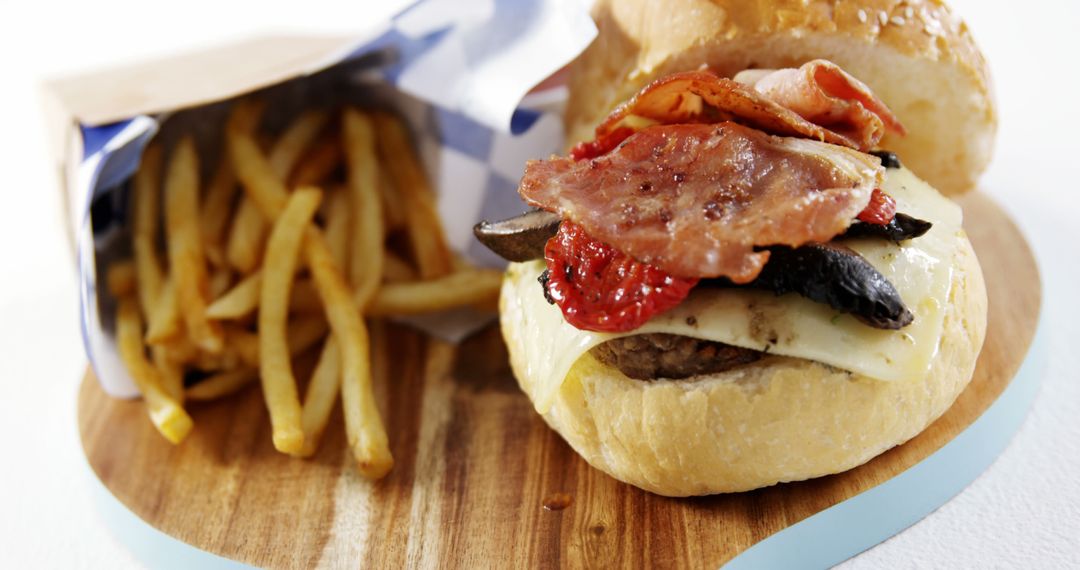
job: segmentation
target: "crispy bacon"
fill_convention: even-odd
[[[583,227],[588,234],[640,260],[682,278],[725,276],[738,284],[750,282],[768,259],[768,252],[755,250],[758,246],[779,245],[798,246],[808,242],[826,242],[844,231],[867,205],[873,188],[880,183],[884,171],[875,157],[836,146],[803,139],[770,136],[733,122],[714,124],[657,125],[641,129],[605,156],[579,161],[560,156],[528,163],[518,191],[530,204],[557,213]]]
[[[769,99],[795,112],[808,121],[826,128],[856,142],[860,150],[869,150],[877,146],[887,129],[903,135],[904,127],[890,110],[866,85],[831,62],[824,60],[813,60],[799,67],[774,70],[747,70],[735,75],[734,80],[750,87]]]
[[[722,78],[708,71],[693,71],[672,74],[656,80],[614,111],[595,130],[597,141],[607,140],[620,129],[639,129],[655,124],[717,123],[727,121],[739,123],[773,134],[808,138],[855,148],[860,148],[855,140],[810,122],[795,112],[764,96],[751,87],[727,78]]]
[[[753,127],[773,134],[804,137],[867,151],[875,148],[887,129],[905,135],[904,127],[883,102],[874,95],[866,85],[827,60],[814,60],[800,67],[775,70],[747,70],[736,75],[734,80],[720,77],[708,71],[695,71],[676,73],[656,80],[614,111],[597,127],[595,141],[585,145],[620,141],[625,138],[627,129],[638,130],[652,124],[711,123],[730,121]],[[583,148],[579,154],[597,156],[602,148]],[[602,144],[609,150],[614,145]]]

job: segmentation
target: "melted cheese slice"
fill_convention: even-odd
[[[882,239],[845,240],[845,244],[862,255],[894,285],[907,306],[915,315],[914,321],[902,330],[890,331],[872,328],[847,315],[793,293],[779,296],[767,291],[697,287],[683,303],[633,331],[612,334],[579,330],[565,322],[558,307],[546,303],[537,279],[544,268],[542,260],[511,265],[503,287],[503,310],[511,313],[508,320],[522,324],[521,343],[527,375],[536,381],[533,397],[538,412],[546,413],[574,363],[592,348],[610,339],[644,333],[669,333],[816,361],[883,381],[898,381],[923,378],[928,373],[942,333],[945,309],[952,282],[953,261],[961,231],[962,214],[959,207],[905,169],[889,169],[882,188],[896,199],[899,211],[934,223],[927,235],[899,244]]]

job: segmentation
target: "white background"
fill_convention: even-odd
[[[38,85],[43,78],[167,54],[267,32],[346,31],[362,27],[371,17],[364,0],[338,5],[305,1],[303,11],[245,7],[203,0],[167,4],[113,0],[67,3],[0,1],[0,349],[0,567],[124,568],[138,564],[102,523],[92,498],[94,485],[81,453],[75,421],[75,395],[85,364],[78,328],[74,265],[65,233],[57,178],[51,168],[38,99]],[[1080,348],[1075,341],[1080,335],[1080,250],[1075,230],[1080,224],[1080,147],[1078,143],[1080,92],[1075,71],[1080,50],[1080,5],[1066,0],[993,1],[955,0],[952,5],[965,17],[992,64],[1000,106],[1001,123],[996,158],[980,187],[1011,209],[1038,252],[1045,286],[1043,318],[1050,359],[1038,398],[1020,433],[999,460],[961,495],[907,531],[847,563],[851,568],[902,567],[971,568],[994,567],[1080,567]]]

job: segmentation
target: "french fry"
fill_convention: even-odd
[[[136,274],[134,264],[130,259],[111,263],[106,272],[106,280],[107,290],[115,297],[127,296],[135,293],[136,287]]]
[[[259,208],[246,197],[242,197],[233,220],[226,246],[226,258],[229,264],[242,274],[247,275],[256,269],[261,260],[268,230],[266,221]]]
[[[182,362],[170,358],[168,349],[163,346],[151,346],[151,352],[152,360],[160,375],[164,392],[179,404],[184,404],[184,372]]]
[[[456,272],[441,278],[423,281],[384,284],[378,291],[367,308],[367,313],[374,316],[391,315],[398,316],[440,311],[456,307],[490,301],[498,297],[502,279],[502,272],[490,269],[470,269]]]
[[[230,156],[245,192],[245,197],[254,204],[263,215],[264,219],[275,220],[284,209],[288,196],[288,191],[285,185],[275,174],[272,166],[259,147],[254,137],[249,133],[236,129],[229,129],[227,133],[227,145]]]
[[[231,270],[225,267],[217,267],[211,274],[209,280],[210,299],[216,299],[229,290],[232,283],[232,274]]]
[[[258,270],[245,278],[215,300],[207,309],[207,318],[220,320],[244,318],[254,312],[258,305],[262,276],[262,270]],[[301,313],[322,312],[321,301],[313,282],[308,279],[297,279],[290,292],[289,309],[291,313]]]
[[[275,448],[285,453],[296,454],[302,451],[303,433],[301,422],[301,410],[296,383],[288,356],[287,325],[289,290],[294,276],[305,229],[315,212],[321,199],[321,193],[318,189],[305,187],[297,190],[289,199],[284,210],[275,222],[269,238],[262,282],[258,315],[259,335],[260,374],[265,400],[270,413]]]
[[[229,238],[226,253],[229,263],[243,273],[248,274],[255,270],[261,260],[268,230],[266,220],[256,205],[246,197],[241,199]],[[305,149],[323,127],[327,118],[326,113],[321,111],[309,111],[300,115],[278,139],[273,145],[269,159],[273,170],[279,179],[285,179]]]
[[[295,319],[291,322],[287,332],[287,342],[290,356],[295,356],[311,348],[326,336],[328,329],[328,324],[324,315],[320,314],[306,316]],[[226,332],[226,358],[230,361],[236,361],[250,367],[258,368],[260,363],[258,335],[240,326],[228,322],[224,327]]]
[[[304,238],[303,253],[317,287],[332,330],[342,345],[342,397],[348,441],[361,473],[370,478],[381,478],[392,468],[393,459],[390,453],[386,434],[374,398],[370,373],[370,353],[366,329],[340,270],[334,263],[332,254],[323,234],[316,227],[309,227]],[[229,151],[246,192],[269,219],[276,219],[284,208],[288,193],[283,183],[276,178],[268,162],[251,136],[238,130],[231,130],[228,134]]]
[[[213,301],[207,308],[206,314],[207,318],[221,320],[242,318],[253,312],[258,304],[262,279],[263,270],[257,270],[244,278],[227,291]]]
[[[185,393],[188,400],[199,401],[204,401],[217,399],[234,394],[251,384],[258,378],[258,371],[254,368],[239,368],[237,369],[218,373],[204,379],[191,387],[186,389]]]
[[[412,281],[417,279],[416,271],[409,263],[393,252],[387,251],[385,254],[383,270],[383,280],[387,282],[393,282]]]
[[[164,276],[157,249],[157,238],[160,226],[161,175],[163,159],[163,153],[160,144],[151,144],[144,152],[139,169],[134,176],[132,203],[132,244],[136,275],[138,299],[142,312],[150,323],[149,328],[154,328],[154,314],[164,284]]]
[[[186,137],[177,144],[170,158],[164,185],[166,229],[171,273],[175,281],[176,296],[187,333],[195,344],[212,353],[220,352],[225,338],[218,323],[206,319],[205,312],[209,291],[209,286],[198,219],[199,207],[199,190],[198,186],[199,168],[194,142],[190,137]]]
[[[327,206],[325,235],[333,257],[338,267],[346,267],[348,258],[347,254],[349,246],[350,221],[349,195],[344,191],[335,191],[329,195],[325,202]]]
[[[337,343],[332,335],[325,342],[315,369],[308,384],[303,404],[301,421],[304,434],[304,443],[300,456],[307,457],[315,453],[329,419],[341,387],[341,354]]]
[[[343,154],[339,141],[332,137],[328,137],[316,145],[303,157],[289,180],[290,186],[294,187],[323,184],[330,175],[337,169],[341,162]]]
[[[388,231],[392,231],[406,226],[406,218],[405,207],[402,201],[401,195],[395,187],[386,170],[387,169],[380,169],[379,184],[380,195],[386,218],[385,221]]]
[[[223,157],[218,163],[215,173],[207,187],[206,194],[202,202],[202,211],[200,215],[200,226],[205,248],[206,257],[215,267],[222,267],[226,264],[225,249],[223,242],[238,188],[236,178],[230,161]]]
[[[300,114],[286,129],[275,143],[270,152],[268,159],[275,174],[282,180],[287,180],[304,153],[327,123],[329,116],[327,112],[320,110],[309,110]]]
[[[204,371],[214,371],[234,368],[239,364],[240,360],[233,351],[225,350],[216,354],[212,354],[195,346],[185,335],[179,335],[151,348],[155,351],[160,351],[165,358],[164,362],[154,361],[160,370],[164,370],[162,364],[169,363],[180,365],[180,382],[182,385],[183,366],[187,366]],[[163,379],[163,384],[168,389],[168,379]]]
[[[142,323],[137,303],[132,297],[121,297],[118,302],[116,323],[117,341],[121,358],[143,396],[152,422],[160,433],[168,440],[175,444],[182,442],[194,426],[190,417],[177,402],[168,396],[163,390],[159,372],[146,358],[142,337]]]
[[[396,117],[383,113],[378,113],[373,117],[378,136],[379,155],[391,176],[395,187],[400,194],[405,211],[409,239],[421,278],[426,280],[445,275],[451,271],[451,261],[450,252],[444,240],[444,231],[435,206],[434,197],[426,177],[410,144],[405,127]]]
[[[182,325],[178,301],[176,293],[175,281],[170,277],[166,277],[156,304],[149,314],[149,323],[145,339],[148,344],[161,344],[181,334],[182,330]]]
[[[342,134],[346,156],[348,188],[353,218],[351,246],[351,258],[349,264],[349,281],[354,287],[357,305],[362,310],[367,304],[382,280],[382,274],[385,234],[381,201],[378,188],[378,167],[375,154],[375,137],[370,119],[354,109],[346,109],[343,114]]]
[[[260,216],[255,215],[258,210],[249,205],[245,206],[246,198],[241,196],[227,237],[224,233],[229,221],[227,217],[221,222],[223,226],[216,242],[212,242],[210,247],[224,251],[225,260],[244,274],[248,273],[257,265],[266,231],[265,222]],[[265,107],[265,102],[258,99],[247,98],[234,103],[226,124],[226,133],[233,131],[246,133],[253,136],[253,132],[261,120]],[[235,180],[235,169],[227,154],[221,162],[226,163]],[[227,239],[226,243],[222,245],[221,239]]]
[[[158,227],[161,163],[161,148],[155,144],[145,152],[140,171],[136,174],[133,201],[134,218],[133,225],[133,246],[136,258],[136,279],[139,283],[140,303],[152,321],[155,314],[167,315],[156,321],[166,325],[157,329],[158,340],[169,344],[152,347],[153,362],[158,372],[164,392],[179,404],[183,398],[183,365],[179,359],[189,359],[195,367],[208,368],[208,354],[202,353],[189,344],[183,353],[178,353],[177,342],[185,339],[175,336],[179,329],[179,313],[172,286],[166,294],[173,300],[160,303],[163,286],[163,277],[157,255],[155,244]],[[228,169],[219,169],[208,191],[208,208],[215,212],[213,195],[221,196],[219,189],[231,186],[235,189],[236,183]],[[206,216],[199,216],[205,222]]]
[[[393,466],[393,459],[389,449],[387,436],[375,400],[371,376],[371,360],[366,327],[342,275],[334,263],[329,249],[321,233],[316,228],[309,228],[304,251],[310,269],[321,296],[331,328],[342,345],[342,400],[348,442],[362,474],[374,480],[385,476]]]

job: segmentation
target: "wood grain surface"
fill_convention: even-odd
[[[1037,325],[1041,291],[1035,260],[1017,228],[991,199],[977,193],[963,198],[966,226],[984,269],[990,301],[989,332],[972,382],[947,413],[913,440],[847,473],[745,493],[692,499],[663,498],[618,482],[585,464],[539,417],[512,379],[498,330],[492,327],[455,348],[399,326],[385,325],[393,357],[377,361],[376,375],[397,465],[387,478],[374,484],[359,477],[347,452],[338,412],[317,455],[309,460],[294,459],[273,451],[267,414],[257,387],[223,401],[190,406],[197,428],[182,446],[171,446],[151,427],[140,402],[108,399],[89,372],[81,385],[78,413],[83,445],[90,464],[107,488],[139,517],[168,534],[204,550],[261,567],[529,567],[595,567],[714,568],[773,533],[885,481],[932,454],[974,421],[1004,390],[1024,358]]]

